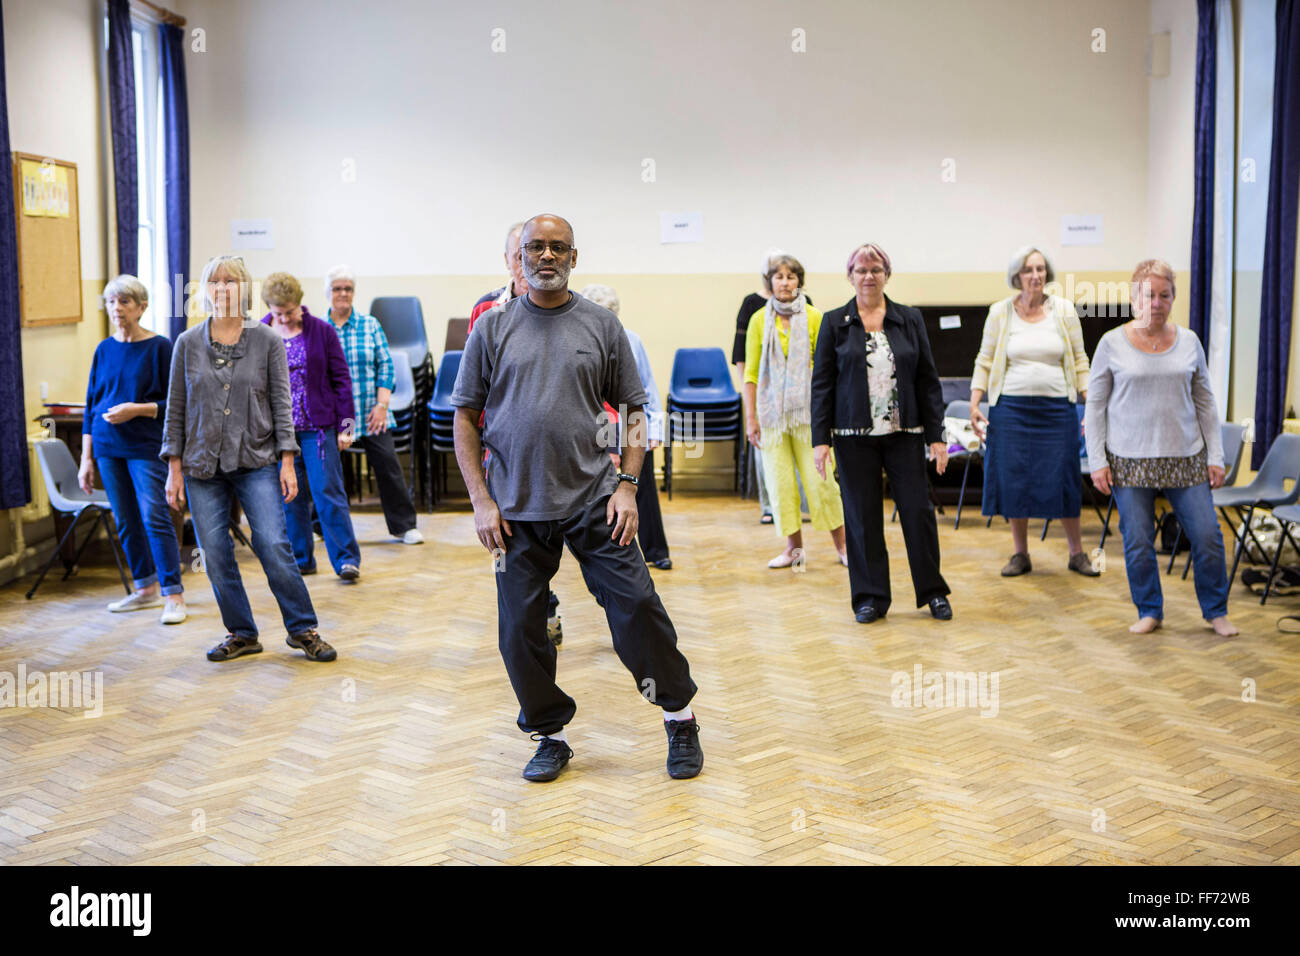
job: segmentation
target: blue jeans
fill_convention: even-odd
[[[344,565],[360,566],[360,552],[351,521],[335,430],[297,431],[296,436],[302,452],[295,458],[298,494],[293,501],[284,505],[288,534],[297,565],[304,570],[314,567],[314,541],[311,518],[311,505],[314,501],[329,559],[335,572],[339,573]]]
[[[307,589],[296,564],[288,541],[277,464],[255,469],[243,469],[229,473],[217,472],[211,479],[184,478],[196,535],[226,631],[238,637],[256,638],[258,632],[239,571],[230,532],[232,504],[237,499],[247,517],[251,530],[251,545],[261,563],[271,589],[279,605],[285,627],[291,635],[317,627],[317,618]]]
[[[133,586],[138,590],[157,583],[161,572],[161,594],[182,594],[178,541],[164,490],[168,467],[158,458],[145,459],[106,457],[96,457],[96,464],[111,506],[124,552],[133,577]]]
[[[1195,589],[1203,617],[1208,620],[1227,615],[1228,584],[1224,545],[1208,482],[1193,487],[1164,489],[1163,493],[1171,505],[1185,538],[1190,542],[1194,571]],[[1113,494],[1119,511],[1127,574],[1132,599],[1141,617],[1164,618],[1159,565],[1154,546],[1156,535],[1154,505],[1157,489],[1145,488],[1113,488]]]

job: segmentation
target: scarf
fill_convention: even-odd
[[[801,291],[791,303],[779,303],[773,295],[768,300],[765,310],[762,354],[759,367],[757,387],[757,410],[760,426],[765,436],[769,433],[776,435],[787,433],[810,440],[811,406],[811,344],[804,296]],[[777,326],[777,314],[790,316],[788,355],[782,352]]]

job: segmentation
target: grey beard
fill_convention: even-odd
[[[540,291],[558,291],[565,288],[569,279],[570,271],[567,266],[556,264],[556,273],[554,277],[547,279],[541,278],[536,271],[532,270],[525,264],[523,271],[528,285]]]

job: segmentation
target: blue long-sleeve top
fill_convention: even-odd
[[[99,343],[93,358],[87,390],[83,432],[92,436],[94,454],[98,457],[157,458],[161,447],[172,352],[171,342],[166,336],[156,335],[129,344],[110,337]],[[109,408],[124,402],[157,403],[157,417],[140,416],[118,425],[111,424],[101,417]]]

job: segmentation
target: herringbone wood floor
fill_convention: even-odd
[[[896,604],[885,623],[857,626],[828,536],[808,532],[809,570],[801,575],[764,568],[780,544],[750,503],[723,496],[679,496],[664,507],[676,569],[654,575],[696,679],[706,770],[693,782],[667,779],[662,724],[613,653],[604,621],[568,555],[556,581],[566,637],[560,660],[560,682],[580,703],[568,735],[577,754],[565,776],[545,786],[518,777],[534,746],[514,727],[515,702],[497,653],[494,575],[465,509],[420,517],[429,544],[413,549],[387,539],[378,513],[358,514],[364,578],[349,588],[327,573],[308,579],[325,635],[340,651],[337,663],[313,664],[285,646],[275,607],[250,551],[239,549],[267,652],[220,666],[203,659],[222,632],[211,593],[201,575],[186,576],[193,617],[179,628],[158,625],[155,611],[110,616],[102,606],[121,593],[111,566],[88,567],[71,583],[50,579],[30,603],[17,583],[0,591],[0,671],[103,670],[106,703],[101,718],[50,709],[0,709],[0,861],[8,863],[1300,863],[1300,638],[1278,633],[1274,621],[1298,602],[1284,597],[1264,609],[1239,586],[1230,610],[1243,636],[1219,641],[1201,625],[1190,581],[1166,578],[1166,629],[1135,638],[1118,540],[1108,544],[1110,569],[1097,581],[1067,573],[1060,528],[1034,548],[1035,573],[1009,582],[996,574],[1010,549],[1006,530],[941,520],[941,543],[956,619],[944,625],[913,609],[899,529],[890,525]],[[997,716],[969,707],[893,707],[891,676],[923,671],[998,672]],[[1095,547],[1100,523],[1085,513],[1088,547]],[[1246,680],[1255,682],[1256,701],[1242,701]]]

